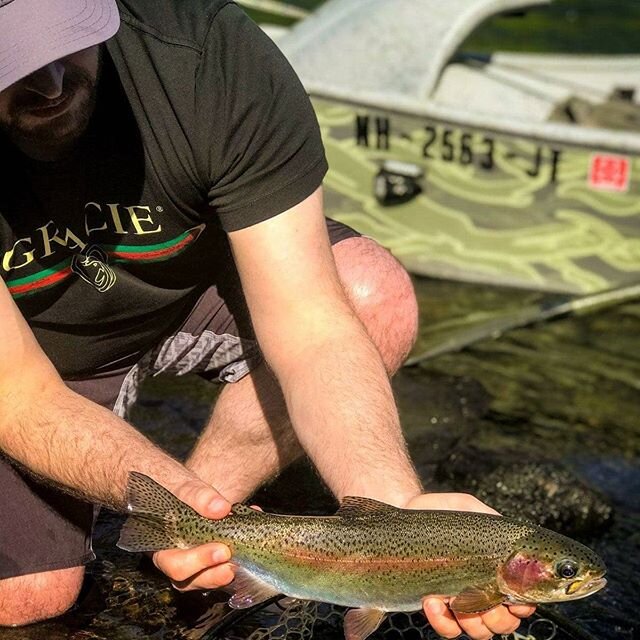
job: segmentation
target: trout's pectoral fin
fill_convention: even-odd
[[[480,613],[491,609],[505,601],[505,596],[499,591],[496,583],[492,583],[479,587],[475,586],[466,588],[459,594],[454,599],[450,606],[453,611],[457,613]]]
[[[231,608],[238,609],[243,609],[248,608],[265,601],[281,593],[272,586],[258,578],[245,569],[236,566],[235,571],[235,577],[229,588],[235,591],[228,603]]]
[[[375,631],[379,627],[387,612],[375,609],[360,608],[362,609],[351,609],[345,614],[344,623],[344,631],[346,640],[363,640]]]

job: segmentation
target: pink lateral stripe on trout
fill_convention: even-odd
[[[346,640],[363,640],[378,628],[387,612],[421,610],[424,597],[432,594],[454,599],[450,605],[455,612],[474,613],[485,611],[503,603],[541,603],[571,600],[591,595],[606,585],[604,562],[589,548],[564,536],[532,524],[498,516],[472,512],[404,510],[368,498],[348,497],[334,516],[291,516],[263,513],[237,503],[229,516],[221,520],[206,519],[150,478],[134,471],[129,478],[127,493],[129,517],[123,527],[117,546],[135,552],[192,547],[215,540],[229,545],[236,574],[229,603],[234,608],[247,608],[281,593],[294,598],[326,602],[353,608],[345,616]]]

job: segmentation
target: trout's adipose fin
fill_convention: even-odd
[[[235,503],[232,505],[231,512],[235,515],[256,515],[265,516],[264,512],[252,508],[244,504],[240,503]]]
[[[451,609],[457,613],[480,613],[491,609],[505,601],[505,596],[499,591],[496,583],[493,582],[481,587],[473,586],[465,589],[455,597],[451,605]]]
[[[363,640],[378,629],[387,613],[378,609],[360,608],[362,609],[351,609],[345,614],[344,623],[345,640]]]
[[[234,590],[234,594],[228,602],[229,606],[235,609],[243,609],[248,608],[265,601],[281,593],[271,585],[258,578],[248,571],[241,567],[234,565],[235,573],[235,577],[229,588]]]
[[[335,515],[343,517],[356,517],[377,512],[378,513],[398,509],[392,505],[369,498],[356,496],[346,496],[342,501],[338,510]]]
[[[146,475],[136,472],[130,472],[127,487],[126,497],[129,516],[121,530],[117,546],[122,549],[133,552],[154,551],[172,548],[186,548],[190,546],[182,538],[178,532],[178,525],[181,521],[202,517],[188,505],[181,501],[165,488]]]

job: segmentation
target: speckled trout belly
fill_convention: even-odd
[[[118,546],[129,551],[152,551],[171,548],[188,548],[214,541],[225,543],[231,550],[236,573],[230,607],[247,608],[279,594],[351,607],[345,618],[345,634],[348,640],[363,640],[378,627],[387,612],[420,610],[425,596],[434,595],[452,598],[452,608],[458,612],[471,613],[484,611],[503,603],[536,603],[572,600],[590,595],[604,586],[605,565],[589,548],[555,532],[509,518],[473,512],[403,510],[368,498],[347,497],[335,515],[326,517],[267,514],[240,504],[223,520],[206,519],[146,475],[130,473],[127,496],[129,516],[121,532]]]

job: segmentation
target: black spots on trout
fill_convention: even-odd
[[[393,514],[400,509],[391,505],[373,499],[356,496],[346,496],[342,501],[338,510],[335,515],[345,518],[354,517],[361,517],[364,515],[373,513],[384,514]]]
[[[134,471],[129,474],[128,482],[126,491],[127,509],[130,513],[137,513],[151,515],[155,515],[170,512],[175,510],[177,499],[161,485],[145,475]]]
[[[123,526],[117,545],[121,548],[132,552],[151,551],[173,548],[186,548],[190,546],[182,534],[182,523],[201,516],[152,479],[141,473],[131,472],[129,476],[126,494],[129,517]]]
[[[236,515],[263,517],[266,515],[264,512],[252,508],[248,506],[241,503],[235,503],[232,505],[231,512]]]

